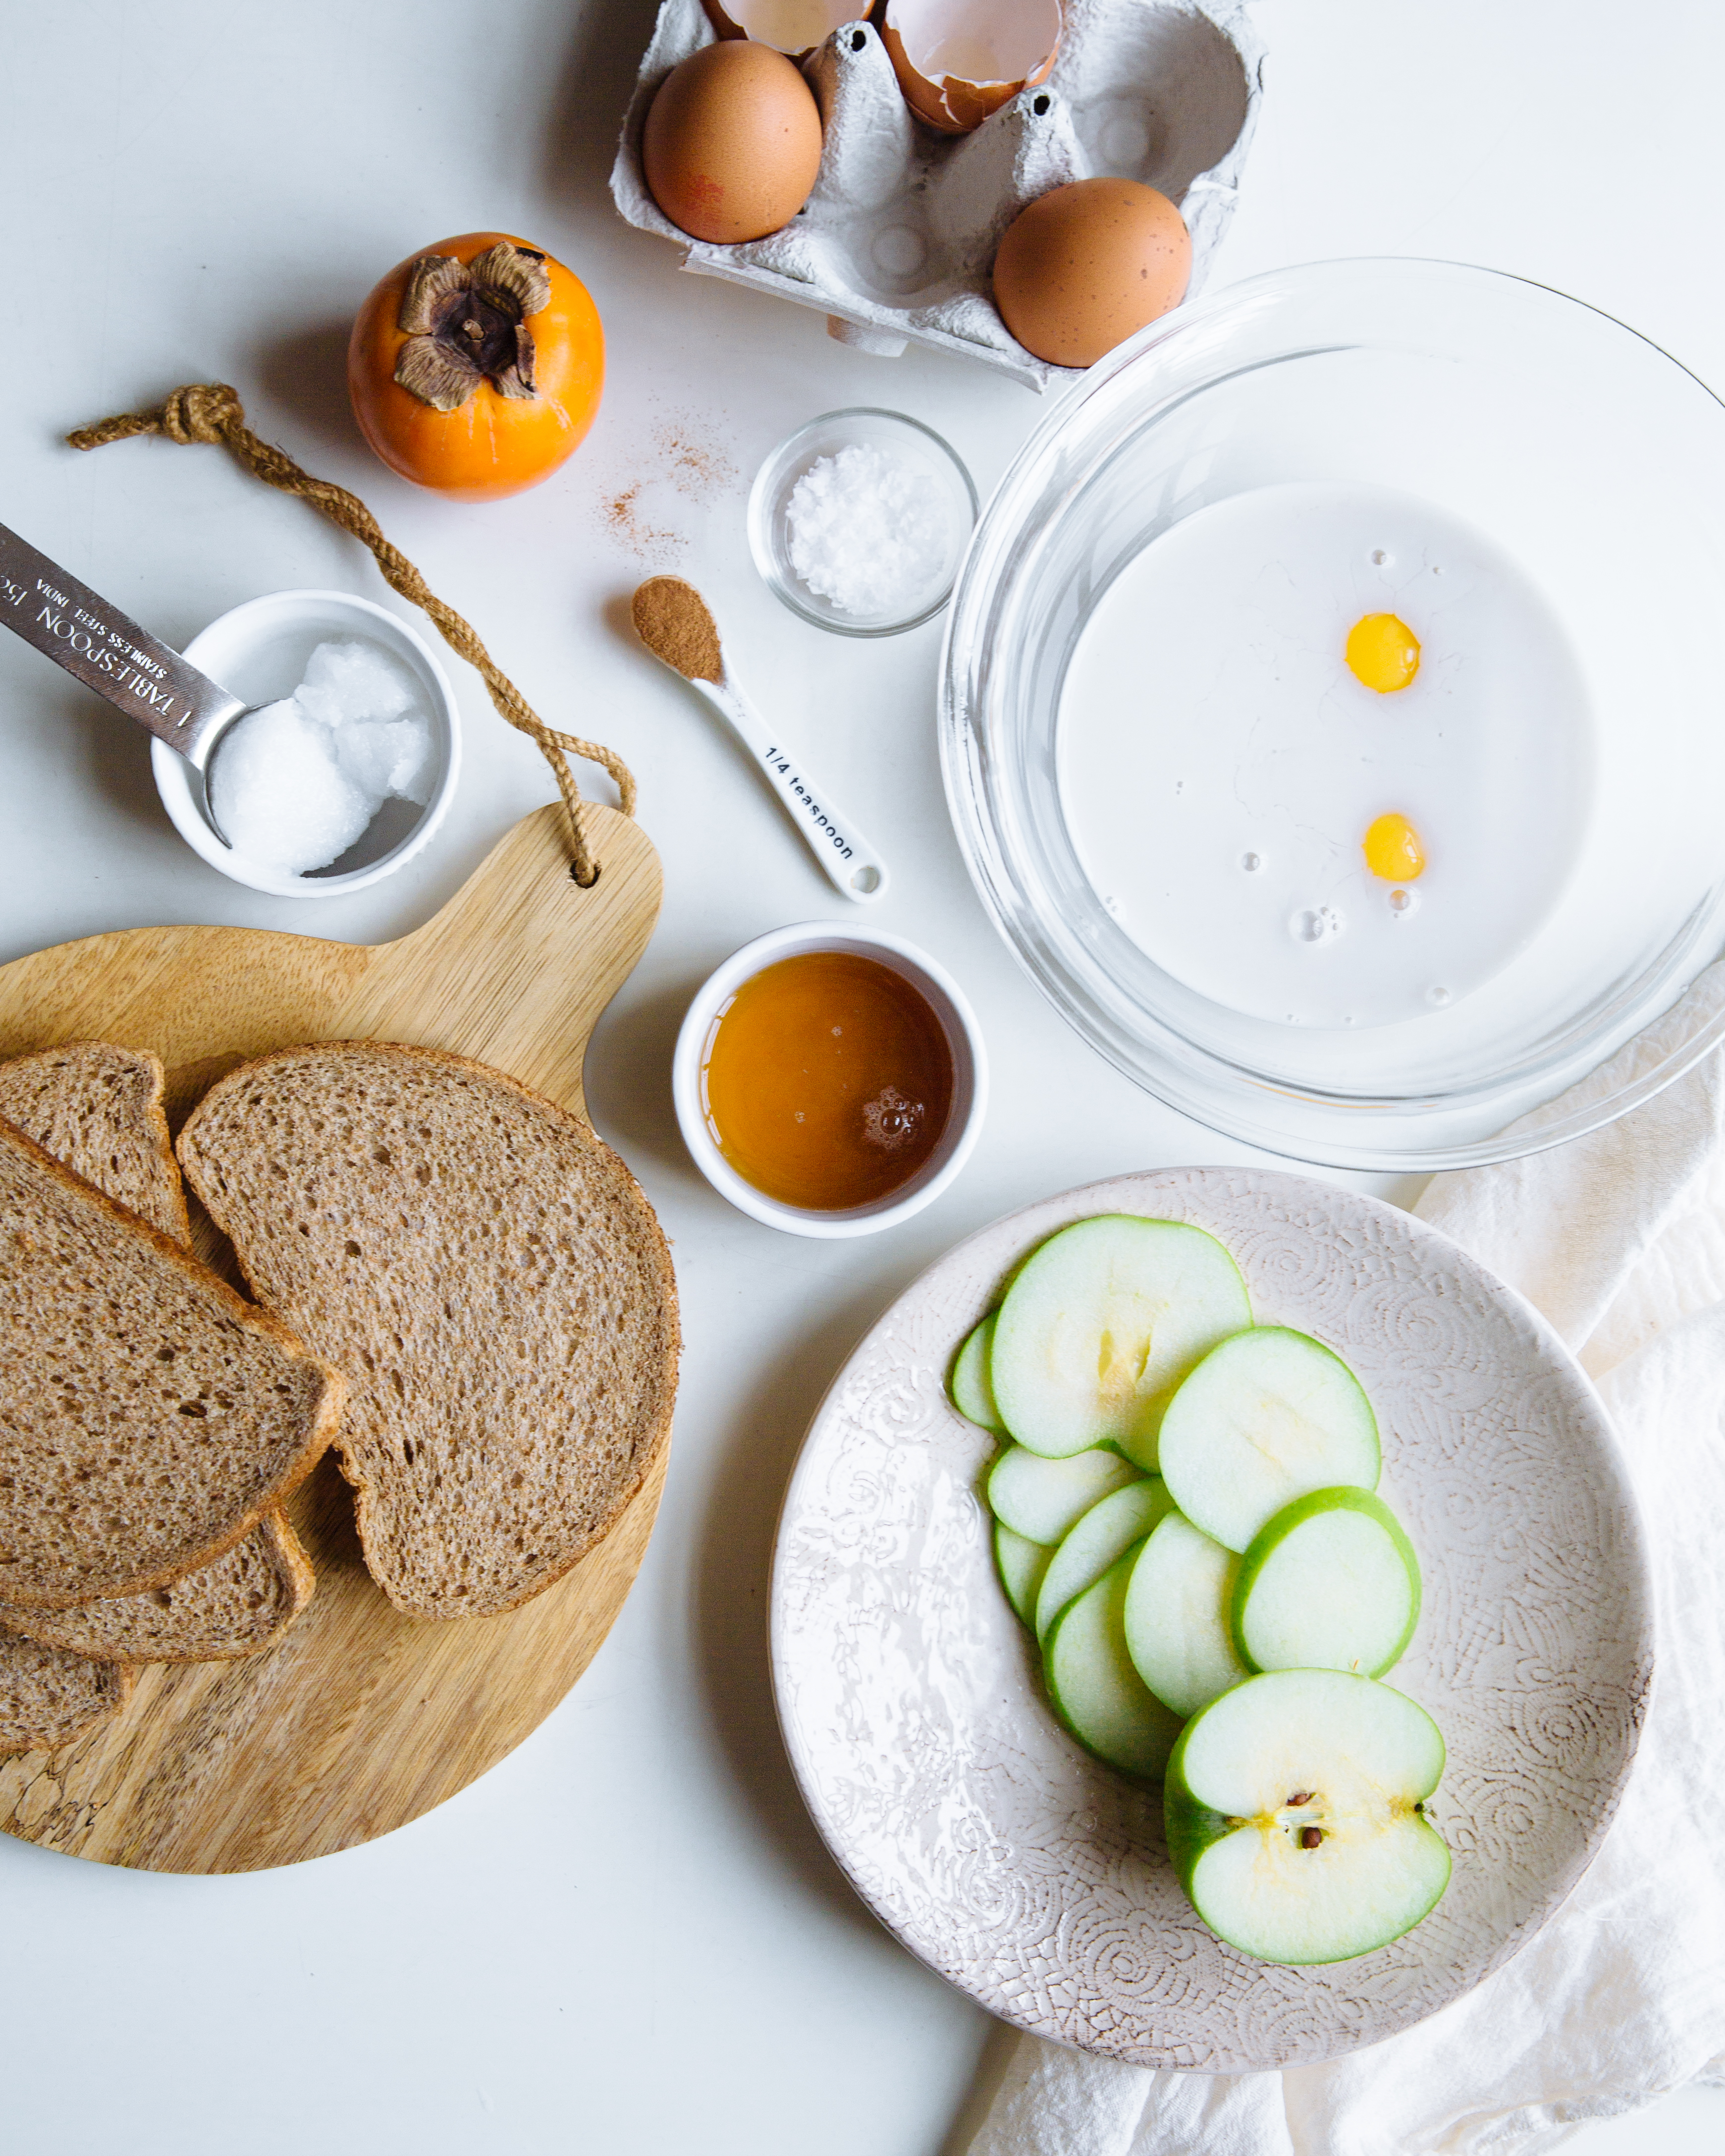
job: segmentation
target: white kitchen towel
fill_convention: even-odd
[[[1635,1478],[1655,1567],[1657,1666],[1651,1709],[1630,1788],[1602,1851],[1567,1904],[1519,1956],[1467,1998],[1400,2035],[1331,2065],[1246,2076],[1152,2071],[1078,2054],[1030,2035],[1022,2036],[969,2156],[1502,2156],[1555,2147],[1581,2122],[1629,2110],[1694,2078],[1725,2082],[1725,1835],[1717,1820],[1725,1773],[1725,1070],[1718,1050],[1639,1111],[1589,1137],[1514,1163],[1436,1178],[1415,1209],[1541,1307],[1600,1386]],[[1704,975],[1682,1007],[1554,1108],[1565,1111],[1660,1057],[1704,1008],[1725,1003],[1725,966]]]

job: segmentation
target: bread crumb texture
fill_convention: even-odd
[[[88,1040],[34,1053],[0,1064],[0,1113],[59,1161],[163,1233],[189,1245],[187,1214],[163,1107],[164,1067],[153,1054]]]
[[[409,1614],[440,1618],[494,1614],[513,1608],[559,1579],[607,1532],[642,1484],[668,1435],[678,1347],[673,1274],[656,1217],[627,1169],[583,1122],[489,1068],[438,1051],[361,1042],[288,1050],[240,1069],[215,1086],[182,1132],[179,1156],[192,1187],[235,1246],[253,1289],[310,1346],[348,1375],[348,1409],[338,1440],[368,1567],[393,1604]]]
[[[131,1691],[133,1671],[121,1665],[95,1661],[0,1631],[0,1755],[29,1751],[53,1752],[68,1746],[118,1711]]]
[[[62,1609],[28,1609],[0,1602],[0,1625],[40,1643],[108,1661],[188,1662],[238,1659],[273,1645],[311,1598],[315,1581],[314,1568],[284,1515],[274,1510],[229,1552],[173,1583],[143,1594],[99,1599]]]
[[[0,1065],[0,1113],[74,1173],[174,1240],[189,1246],[190,1232],[183,1189],[164,1113],[164,1067],[153,1054],[88,1040],[35,1052]],[[283,1513],[273,1512],[230,1552],[171,1585],[141,1595],[107,1599],[62,1610],[32,1610],[0,1602],[0,1625],[49,1645],[119,1662],[231,1659],[270,1645],[310,1599],[315,1584],[314,1568]]]
[[[166,1238],[144,1226],[4,1122],[0,1125],[0,1599],[28,1607],[55,1607],[161,1588],[228,1550],[277,1499],[297,1486],[325,1448],[340,1410],[340,1380]]]

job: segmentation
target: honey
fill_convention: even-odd
[[[925,997],[907,978],[876,959],[850,951],[811,951],[778,961],[744,983],[719,1012],[708,1036],[701,1075],[702,1104],[712,1138],[733,1168],[763,1194],[788,1206],[815,1210],[844,1210],[879,1200],[911,1179],[929,1158],[946,1128],[954,1095],[954,1057],[944,1028]]]

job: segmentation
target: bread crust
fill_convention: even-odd
[[[0,1117],[0,1149],[10,1148],[54,1184],[71,1203],[100,1216],[122,1235],[141,1241],[192,1291],[216,1303],[223,1315],[245,1331],[262,1335],[287,1360],[305,1363],[320,1380],[314,1412],[304,1440],[287,1463],[213,1537],[172,1563],[155,1565],[100,1583],[100,1599],[133,1595],[167,1587],[225,1554],[304,1481],[328,1448],[340,1423],[346,1384],[340,1372],[306,1350],[275,1315],[248,1302],[176,1240],[133,1214],[54,1158],[4,1117]],[[13,1580],[6,1582],[6,1599],[20,1609],[69,1609],[97,1597],[96,1586],[85,1583],[74,1591],[46,1590]]]
[[[632,1473],[615,1494],[601,1526],[562,1550],[517,1592],[485,1599],[482,1607],[460,1610],[427,1607],[394,1591],[380,1560],[374,1479],[340,1434],[334,1443],[341,1472],[354,1489],[357,1526],[369,1567],[394,1606],[408,1614],[438,1618],[501,1614],[520,1606],[562,1578],[611,1532],[654,1471],[669,1440],[681,1342],[670,1251],[650,1204],[627,1167],[581,1118],[494,1067],[444,1050],[374,1041],[324,1041],[281,1048],[237,1068],[212,1086],[184,1126],[176,1150],[189,1185],[234,1245],[247,1282],[266,1306],[269,1291],[243,1228],[235,1219],[202,1152],[203,1133],[218,1120],[228,1096],[296,1065],[347,1056],[414,1064],[502,1091],[573,1131],[632,1213],[641,1255],[649,1268],[663,1331],[658,1344],[656,1403],[632,1457]]]

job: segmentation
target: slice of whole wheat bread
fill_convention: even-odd
[[[101,1042],[79,1042],[0,1063],[0,1114],[88,1182],[184,1245],[191,1243],[184,1193],[163,1107],[164,1071],[156,1055]],[[274,1509],[231,1552],[170,1587],[54,1611],[27,1609],[0,1601],[0,1625],[45,1644],[112,1661],[234,1659],[270,1645],[303,1609],[315,1588],[314,1569],[284,1514]]]
[[[214,1086],[182,1130],[178,1152],[190,1184],[233,1244],[254,1292],[350,1378],[349,1411],[337,1442],[369,1568],[394,1605],[411,1614],[444,1618],[506,1611],[554,1583],[605,1534],[639,1488],[668,1435],[678,1344],[673,1274],[657,1219],[631,1174],[586,1124],[492,1069],[443,1052],[371,1042],[288,1049],[240,1068]]]
[[[187,1211],[163,1108],[163,1070],[157,1058],[93,1042],[37,1052],[0,1065],[0,1111],[48,1151],[176,1240],[187,1240]],[[117,1712],[131,1686],[131,1670],[95,1667],[75,1650],[18,1638],[9,1628],[0,1632],[0,1752],[58,1749]]]
[[[0,1755],[28,1751],[54,1751],[69,1745],[123,1706],[133,1684],[133,1671],[120,1664],[98,1661],[34,1642],[10,1633],[0,1632]]]
[[[84,1041],[29,1054],[0,1064],[0,1114],[79,1176],[188,1249],[191,1235],[182,1182],[175,1163],[163,1102],[164,1067],[156,1055],[98,1041]]]
[[[310,1599],[315,1584],[315,1572],[297,1537],[279,1509],[273,1509],[226,1554],[166,1586],[146,1594],[93,1600],[64,1609],[26,1609],[0,1604],[0,1624],[35,1641],[108,1662],[188,1662],[236,1660],[274,1644]]]
[[[5,1121],[0,1121],[0,1599],[25,1607],[54,1608],[165,1587],[224,1553],[310,1471],[339,1421],[343,1389],[340,1375],[305,1351],[275,1318],[253,1308],[176,1243],[110,1200]]]

